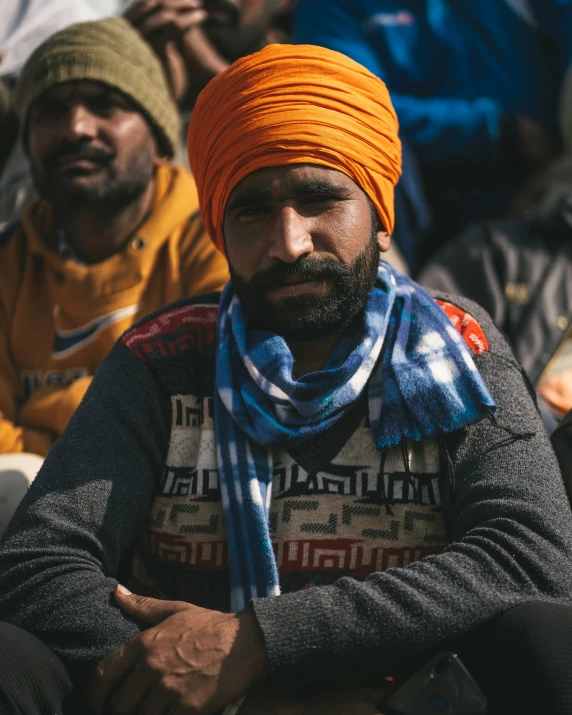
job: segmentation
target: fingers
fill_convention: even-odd
[[[137,715],[172,715],[174,711],[170,707],[167,695],[158,688],[156,686],[148,695],[137,711]]]
[[[163,600],[131,594],[124,586],[118,586],[114,592],[115,600],[122,610],[133,617],[151,625],[156,625],[175,613],[185,610],[194,608],[191,604],[184,602]],[[122,592],[121,588],[128,593]]]
[[[144,37],[150,40],[156,40],[160,38],[164,42],[176,39],[189,30],[203,23],[208,16],[200,0],[149,0],[142,1],[125,12],[125,16]]]
[[[203,9],[203,0],[140,0],[130,5],[124,13],[124,17],[133,23],[141,22],[145,17],[154,12],[161,10],[167,10],[177,12],[182,12],[195,9]]]
[[[153,678],[149,672],[145,672],[141,665],[141,659],[122,682],[111,697],[110,704],[112,713],[120,713],[123,715],[140,714],[142,703],[147,703],[149,700],[149,693],[153,690],[154,682]]]
[[[111,692],[127,677],[137,662],[139,653],[136,640],[132,640],[111,653],[96,667],[89,684],[86,695],[88,703],[94,715],[102,715]]]

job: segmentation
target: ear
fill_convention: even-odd
[[[377,239],[379,248],[381,253],[387,252],[390,247],[391,238],[385,229],[381,228],[377,230]]]
[[[170,157],[168,150],[164,147],[163,143],[159,141],[155,133],[150,128],[150,133],[153,144],[153,164],[155,168],[168,164],[174,157]]]

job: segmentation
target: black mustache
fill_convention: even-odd
[[[44,156],[44,165],[48,168],[54,168],[60,159],[70,157],[77,156],[94,162],[105,163],[110,161],[115,157],[115,153],[111,150],[93,146],[89,146],[81,144],[73,145],[66,144],[60,145]]]
[[[263,293],[271,289],[281,286],[288,277],[297,276],[302,281],[337,281],[342,280],[348,276],[350,269],[337,261],[328,259],[319,260],[304,258],[291,264],[279,263],[266,270],[257,272],[248,282],[247,286],[248,292]]]

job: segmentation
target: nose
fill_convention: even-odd
[[[314,247],[307,219],[302,216],[292,206],[285,206],[281,210],[273,226],[268,255],[272,259],[277,259],[285,263],[292,263],[302,256],[312,252]]]
[[[97,135],[97,119],[86,107],[78,103],[69,107],[65,119],[64,137],[71,142],[76,142],[80,139],[88,138],[93,140]]]

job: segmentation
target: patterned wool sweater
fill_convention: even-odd
[[[518,603],[546,597],[567,599],[572,575],[572,520],[556,463],[518,364],[487,316],[475,304],[451,298],[441,305],[473,350],[475,362],[498,405],[498,425],[487,420],[432,442],[405,442],[379,454],[374,445],[364,405],[359,401],[343,421],[300,448],[273,450],[274,474],[270,524],[283,596],[252,602],[266,642],[272,675],[280,686],[303,687],[312,684],[331,685],[356,677],[370,678],[404,664],[418,653],[436,647]],[[229,607],[228,553],[220,495],[213,423],[217,294],[172,305],[127,332],[102,365],[82,405],[55,446],[8,529],[0,551],[0,618],[27,628],[47,642],[65,661],[75,679],[83,680],[97,660],[147,626],[128,620],[109,600],[117,578],[141,592],[225,610]]]

